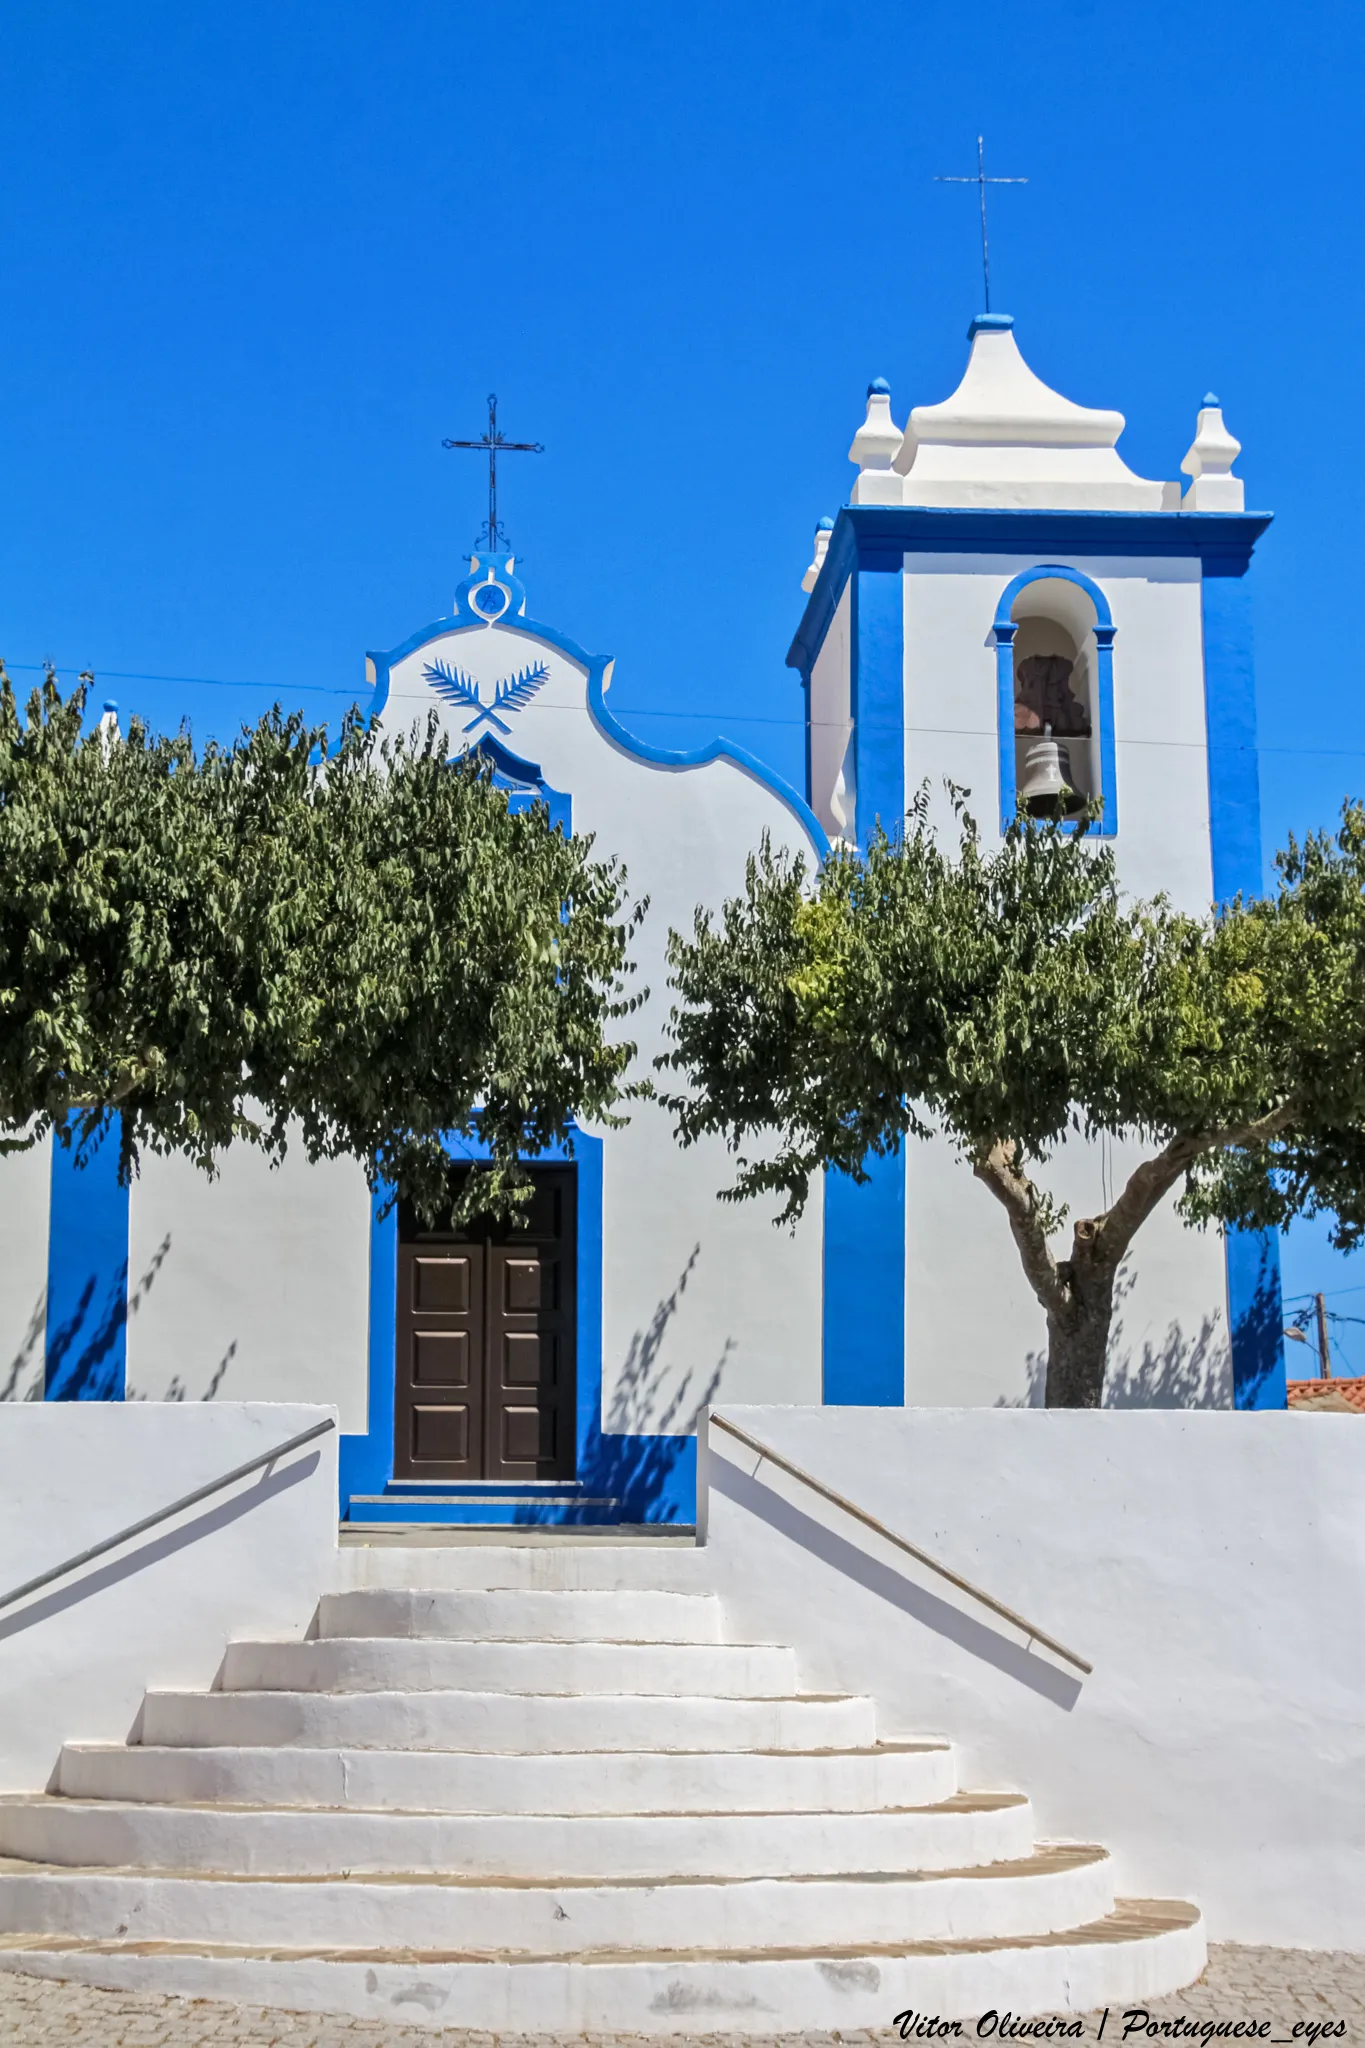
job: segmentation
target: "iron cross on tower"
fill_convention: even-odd
[[[544,452],[542,444],[507,440],[497,426],[497,394],[488,394],[488,428],[484,435],[476,439],[445,439],[442,444],[446,449],[482,450],[487,452],[489,468],[489,507],[487,523],[480,533],[476,545],[485,543],[490,552],[507,550],[507,536],[497,517],[497,463],[499,452]]]
[[[984,170],[984,139],[978,136],[978,173],[970,176],[948,175],[937,175],[934,182],[960,182],[966,184],[977,184],[979,188],[985,313],[990,312],[986,186],[991,183],[1006,184],[1028,182],[1027,178],[988,176]]]

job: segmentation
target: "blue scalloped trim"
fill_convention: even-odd
[[[506,629],[557,649],[587,671],[587,711],[603,737],[633,760],[670,771],[689,770],[719,760],[728,761],[780,800],[798,820],[821,859],[829,850],[830,840],[812,809],[798,792],[747,750],[721,737],[692,751],[655,748],[633,736],[608,708],[605,701],[606,679],[612,665],[612,657],[592,655],[565,634],[510,610],[495,621]],[[371,652],[366,656],[374,671],[374,690],[365,715],[373,720],[387,707],[393,666],[438,638],[487,628],[489,621],[458,614],[430,623],[388,652]]]

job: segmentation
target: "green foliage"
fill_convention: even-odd
[[[784,1219],[800,1213],[814,1172],[829,1164],[863,1178],[867,1156],[896,1149],[906,1136],[939,1129],[976,1168],[1002,1148],[1045,1236],[1062,1218],[1028,1177],[1068,1131],[1139,1135],[1175,1166],[1166,1185],[1196,1169],[1183,1203],[1191,1219],[1270,1223],[1321,1203],[1336,1210],[1343,1244],[1365,1229],[1365,810],[1349,805],[1335,841],[1319,836],[1281,857],[1278,895],[1200,919],[1121,895],[1110,849],[1024,817],[989,851],[955,793],[960,832],[956,845],[932,831],[922,791],[897,842],[879,835],[864,856],[836,849],[812,879],[800,861],[765,849],[750,863],[744,895],[669,944],[677,1002],[667,1063],[691,1085],[669,1099],[684,1143],[714,1131],[740,1156],[732,1197],[778,1193]]]
[[[140,1151],[183,1151],[207,1169],[233,1139],[248,1139],[278,1158],[295,1135],[311,1160],[350,1153],[433,1216],[449,1201],[442,1134],[482,1137],[493,1161],[466,1204],[514,1200],[516,1159],[564,1136],[573,1118],[611,1119],[634,1047],[607,1042],[610,1024],[635,1006],[624,997],[631,919],[619,865],[591,859],[591,841],[552,831],[543,805],[516,815],[477,761],[449,762],[434,719],[423,737],[381,740],[353,713],[330,752],[325,733],[275,711],[228,748],[151,735],[137,722],[111,746],[83,730],[84,690],[63,701],[51,676],[21,716],[7,678],[0,690],[0,1125],[12,1150],[54,1129],[64,1142],[84,1143],[110,1108],[121,1112],[125,1170],[135,1171]]]
[[[1336,833],[1315,833],[1276,856],[1279,886],[1274,898],[1245,907],[1241,922],[1264,992],[1264,1029],[1278,1045],[1284,1095],[1294,1113],[1280,1131],[1200,1163],[1186,1207],[1194,1216],[1219,1218],[1247,1228],[1284,1227],[1297,1215],[1333,1217],[1330,1240],[1338,1250],[1355,1250],[1365,1238],[1365,805],[1348,802]]]

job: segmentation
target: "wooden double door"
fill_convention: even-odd
[[[534,1189],[521,1224],[481,1218],[462,1230],[424,1230],[410,1211],[399,1209],[395,1478],[442,1481],[555,1479],[573,1477],[576,1296],[576,1178],[573,1166],[533,1168]]]

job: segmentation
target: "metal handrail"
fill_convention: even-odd
[[[772,1463],[870,1529],[1024,1632],[1030,1640],[1044,1645],[1085,1674],[1093,1673],[1093,1666],[1083,1658],[868,1513],[740,1427],[713,1412],[708,1418],[709,1426],[726,1431],[759,1454],[760,1460]]]
[[[1,1610],[154,1527],[183,1510],[216,1493],[336,1427],[335,1417],[330,1417],[179,1499],[0,1597]]]

